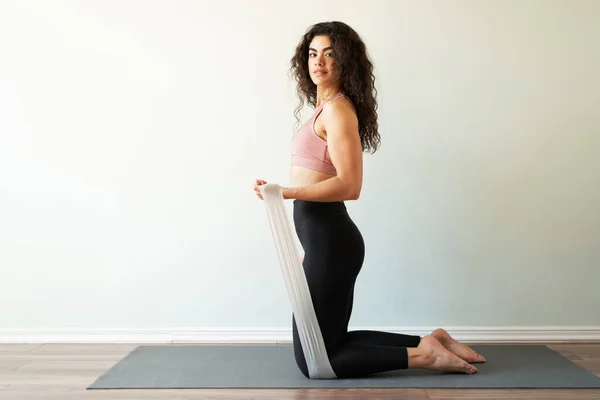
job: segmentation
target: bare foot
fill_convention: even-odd
[[[420,343],[416,349],[419,353],[420,357],[411,367],[431,369],[446,372],[455,372],[471,374],[478,372],[477,368],[467,362],[454,354],[447,349],[434,337],[429,334],[421,339]]]
[[[441,328],[438,328],[431,333],[431,336],[435,337],[444,347],[454,354],[466,361],[472,363],[479,363],[486,362],[486,359],[481,355],[476,352],[468,346],[465,345],[452,338],[448,332]]]

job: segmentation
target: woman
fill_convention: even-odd
[[[423,368],[451,372],[475,373],[478,369],[469,363],[484,362],[484,358],[465,345],[455,340],[441,327],[425,337],[374,331],[347,331],[351,314],[355,281],[362,267],[365,249],[362,236],[346,210],[345,201],[358,199],[362,188],[363,168],[362,153],[366,150],[375,152],[379,143],[373,68],[361,38],[352,28],[342,22],[326,22],[310,27],[296,48],[291,70],[296,80],[300,103],[296,111],[296,118],[305,101],[316,108],[313,114],[293,138],[291,160],[291,186],[282,188],[283,199],[294,199],[294,225],[304,251],[303,264],[313,304],[332,368],[338,378],[357,377],[393,370],[411,368]],[[303,374],[309,377],[294,318],[292,319],[293,339],[296,361]],[[259,187],[267,182],[258,178],[253,188],[257,196],[262,199]]]

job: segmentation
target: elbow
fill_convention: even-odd
[[[348,197],[349,200],[358,200],[360,196],[361,190],[361,188],[359,187],[354,187],[350,189]]]
[[[342,197],[346,200],[356,200],[360,197],[362,186],[361,180],[357,179],[345,178],[338,176],[337,178],[341,184],[341,193]]]

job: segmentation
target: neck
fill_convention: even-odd
[[[323,101],[326,101],[333,97],[340,92],[340,88],[336,85],[337,86],[317,86],[316,104],[317,108]]]

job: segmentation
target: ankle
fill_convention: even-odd
[[[425,351],[420,348],[407,348],[408,356],[408,368],[424,368],[430,364],[431,360],[430,353]]]

